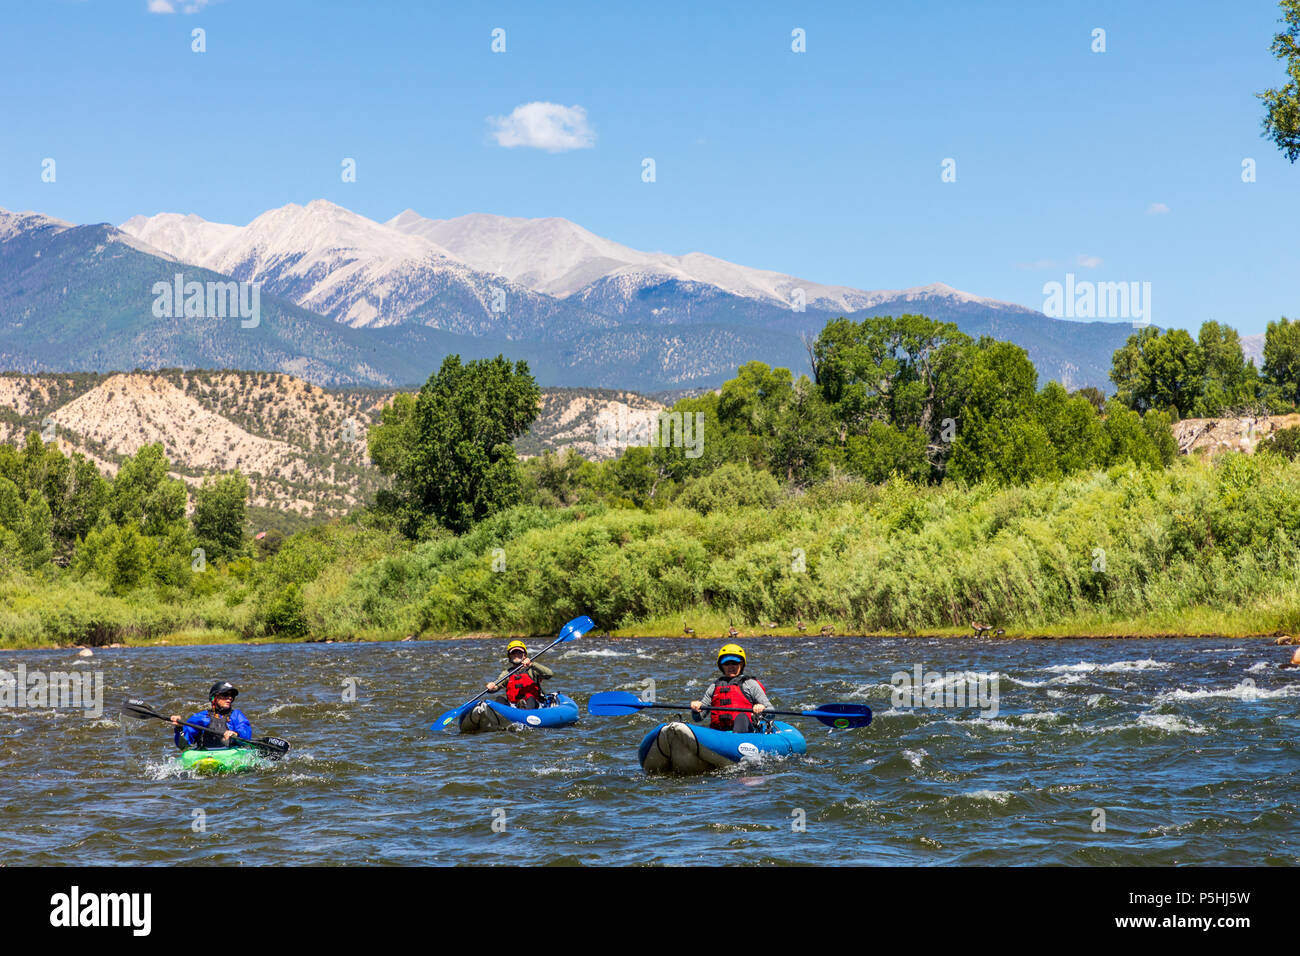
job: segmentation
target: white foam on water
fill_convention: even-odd
[[[960,723],[981,726],[995,731],[1008,732],[1040,731],[1039,724],[1056,723],[1065,719],[1065,715],[1054,711],[1046,711],[1014,715],[998,718],[978,717]]]
[[[1175,714],[1140,714],[1135,724],[1124,725],[1110,729],[1118,730],[1138,727],[1158,730],[1170,733],[1183,733],[1202,734],[1207,733],[1207,729],[1194,721]]]
[[[1099,706],[1106,697],[1104,694],[1095,694],[1089,696],[1086,701],[1087,706],[1095,708]]]
[[[331,778],[323,776],[296,772],[284,777],[285,781],[293,783],[306,782],[319,782],[328,784]]]
[[[165,759],[160,762],[151,760],[146,762],[144,766],[144,771],[147,778],[153,780],[159,780],[182,777],[188,775],[186,771],[182,769],[178,762],[169,759]]]
[[[1272,670],[1274,665],[1264,662],[1259,662],[1246,669],[1245,673],[1257,673]]]
[[[900,709],[891,707],[891,709],[886,711],[877,711],[873,710],[873,720],[877,720],[889,717],[913,714],[917,711],[913,709],[907,708]]]
[[[578,650],[568,651],[563,654],[561,658],[576,657],[587,657],[608,658],[619,657],[638,656],[634,648],[626,651],[619,651],[609,648],[600,648],[591,650]]]
[[[1067,665],[1057,665],[1041,668],[1041,670],[1051,673],[1067,673],[1090,672],[1094,671],[1100,666],[1094,663],[1081,662],[1077,664]]]
[[[539,776],[547,776],[564,772],[564,768],[557,765],[553,766],[538,768],[534,768],[533,773]]]
[[[1159,670],[1171,668],[1171,663],[1157,661],[1153,659],[1120,661],[1103,664],[1082,661],[1076,664],[1047,666],[1041,669],[1046,672],[1060,674],[1113,673],[1148,670],[1154,669]]]
[[[1104,673],[1119,673],[1132,671],[1155,670],[1161,670],[1173,668],[1173,664],[1169,662],[1160,662],[1152,659],[1112,662],[1101,667],[1100,671]]]
[[[979,790],[962,794],[962,796],[973,799],[992,801],[1005,805],[1014,795],[1012,791],[990,790]]]
[[[1018,686],[1035,688],[1045,686],[1051,683],[1052,679],[1037,681],[1022,680],[1008,675],[998,675],[1000,679],[1008,681]]]
[[[923,749],[918,750],[903,750],[902,754],[908,761],[914,769],[920,770],[924,757],[928,756],[928,752]]]
[[[1182,700],[1201,700],[1215,698],[1236,699],[1246,701],[1262,700],[1294,696],[1300,692],[1300,685],[1290,684],[1273,689],[1264,689],[1257,686],[1251,681],[1244,680],[1232,688],[1202,689],[1191,691],[1177,689],[1159,694],[1152,701],[1158,703]]]
[[[943,673],[940,680],[936,682],[927,682],[923,685],[922,694],[924,689],[933,686],[944,689],[957,687],[962,684],[973,684],[977,685],[981,682],[996,677],[1003,677],[996,672],[991,673],[971,671],[964,671],[960,672]]]

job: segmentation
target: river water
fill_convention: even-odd
[[[568,728],[477,735],[431,735],[433,718],[467,700],[501,667],[501,641],[100,649],[88,660],[71,651],[0,652],[0,671],[70,671],[103,676],[104,713],[95,717],[77,709],[0,708],[0,831],[6,835],[6,861],[45,864],[1300,864],[1300,671],[1277,670],[1290,651],[1261,641],[1201,640],[750,639],[748,671],[764,681],[777,708],[808,709],[826,701],[869,703],[877,715],[870,728],[833,732],[811,718],[792,720],[808,736],[806,757],[770,759],[697,778],[647,776],[636,762],[637,743],[668,711],[648,711],[626,717],[589,717],[584,703],[597,690],[647,691],[652,679],[657,700],[670,704],[700,694],[712,674],[718,640],[603,640],[592,636],[551,650],[543,659],[557,672],[547,689],[567,692],[585,706],[580,723]],[[140,697],[164,713],[193,713],[205,699],[209,684],[227,678],[242,688],[238,703],[253,721],[255,736],[281,735],[294,752],[266,770],[224,777],[192,777],[173,768],[170,728],[117,716],[121,700]],[[977,705],[896,694],[890,676],[920,666]]]

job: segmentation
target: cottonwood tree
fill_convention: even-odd
[[[383,412],[381,423],[370,430],[368,440],[371,459],[383,473],[392,477],[392,487],[377,496],[376,508],[394,515],[401,530],[410,537],[425,537],[438,524],[460,534],[484,518],[517,502],[521,489],[516,454],[512,444],[538,416],[540,391],[525,362],[510,363],[504,357],[463,363],[458,355],[450,355],[414,397],[399,395]]]
[[[1270,50],[1284,65],[1288,80],[1281,88],[1267,90],[1257,95],[1264,102],[1266,110],[1263,122],[1264,135],[1272,140],[1293,164],[1300,156],[1300,0],[1280,0],[1285,29],[1275,35]]]

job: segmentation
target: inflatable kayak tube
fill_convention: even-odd
[[[508,729],[512,725],[522,725],[530,727],[557,727],[575,723],[579,718],[579,709],[577,703],[566,695],[556,694],[556,704],[546,707],[531,709],[516,708],[500,702],[485,700],[464,713],[460,721],[460,732],[465,733],[475,733]]]
[[[200,774],[218,774],[248,771],[264,766],[265,762],[254,748],[233,747],[227,748],[202,750],[194,749],[184,751],[178,756],[177,761],[181,769]]]
[[[705,725],[675,721],[659,725],[644,738],[638,750],[638,760],[647,773],[702,773],[734,765],[742,760],[766,754],[788,755],[806,753],[805,739],[795,727],[781,722],[773,722],[773,733],[737,733],[713,729]]]

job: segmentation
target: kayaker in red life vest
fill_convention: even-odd
[[[544,705],[546,696],[541,687],[541,681],[552,678],[554,672],[543,665],[539,665],[528,658],[525,643],[516,640],[507,645],[506,656],[510,666],[495,679],[486,685],[487,690],[496,692],[504,685],[507,703],[514,707],[524,709],[535,709]],[[510,672],[522,664],[524,668],[511,676]]]
[[[718,665],[723,677],[708,686],[701,700],[691,701],[692,719],[702,721],[704,707],[752,707],[752,714],[755,718],[772,705],[761,682],[754,678],[743,675],[746,658],[743,648],[736,644],[726,644],[718,651]],[[715,729],[746,733],[756,729],[749,713],[715,710],[710,712],[710,726]]]

